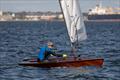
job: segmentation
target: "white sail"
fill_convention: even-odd
[[[84,23],[82,19],[82,15],[80,11],[79,1],[77,0],[59,0],[61,6],[64,16],[64,17],[66,24],[69,36],[72,43],[79,41],[85,40],[87,37],[85,28]]]

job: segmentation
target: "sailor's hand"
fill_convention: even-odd
[[[68,57],[67,54],[64,53],[62,56],[64,58]]]

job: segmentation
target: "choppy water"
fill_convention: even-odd
[[[57,48],[61,50],[61,52],[64,52],[69,53],[70,49],[69,37],[68,37],[66,28],[64,22],[55,21],[51,22],[37,21],[39,22],[0,22],[0,80],[120,80],[120,24],[119,22],[109,23],[111,22],[99,23],[92,23],[86,22],[86,26],[88,37],[87,41],[81,42],[81,43],[78,54],[81,54],[81,57],[102,57],[105,59],[104,64],[102,68],[89,67],[71,68],[58,68],[44,69],[40,68],[26,67],[19,66],[16,64],[24,58],[28,57],[37,56],[38,51],[39,53],[39,48],[49,40],[51,40],[55,42]]]

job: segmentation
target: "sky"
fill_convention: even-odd
[[[0,0],[0,10],[5,11],[19,12],[20,11],[32,11],[30,12],[35,11],[35,12],[37,11],[41,11],[45,12],[48,11],[52,11],[57,12],[55,11],[60,11],[59,3],[58,0]],[[120,7],[120,0],[79,0],[81,10],[83,11],[81,12],[86,12],[90,9],[96,7],[94,6],[100,2],[101,2],[104,7]]]

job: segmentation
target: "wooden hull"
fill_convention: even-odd
[[[19,65],[26,66],[39,67],[44,68],[59,67],[74,67],[89,66],[93,66],[100,67],[104,64],[103,63],[104,60],[100,58],[98,59],[72,59],[74,58],[70,59],[72,58],[62,59],[57,59],[59,58],[55,59],[54,59],[51,61],[38,62],[34,60],[22,61],[24,62],[19,63]]]

